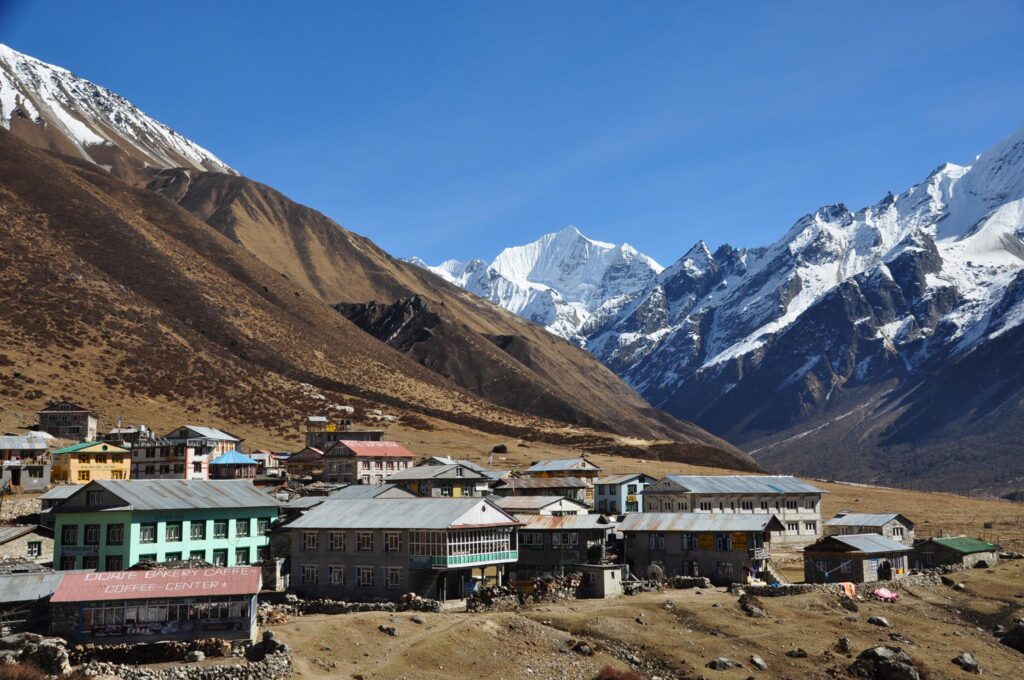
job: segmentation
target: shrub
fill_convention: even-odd
[[[13,665],[0,664],[0,680],[47,680],[48,676],[33,664],[25,662],[21,662]]]

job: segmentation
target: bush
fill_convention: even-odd
[[[25,662],[21,662],[13,665],[0,664],[0,680],[47,680],[49,677],[33,664]]]
[[[631,670],[619,670],[606,665],[599,672],[596,680],[643,680],[641,675]]]

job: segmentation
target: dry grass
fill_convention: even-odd
[[[0,680],[46,680],[49,676],[33,664],[25,662],[21,662],[13,665],[4,665],[0,664]]]

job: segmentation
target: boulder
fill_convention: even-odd
[[[190,662],[198,662],[202,661],[206,658],[204,653],[198,650],[194,650],[187,653],[185,657],[185,661]]]
[[[858,655],[857,659],[849,668],[850,673],[856,677],[864,678],[872,680],[923,680],[923,675],[911,657],[901,649],[895,647],[877,646],[863,651]]]
[[[982,673],[981,667],[971,653],[967,652],[963,652],[956,657],[951,662],[970,673],[981,675]]]
[[[852,642],[849,637],[843,636],[838,639],[835,647],[837,651],[844,654],[848,654],[852,652]]]
[[[1005,634],[1000,639],[1000,643],[1009,647],[1019,652],[1024,653],[1024,623],[1018,623]]]
[[[877,616],[870,616],[867,620],[868,623],[874,625],[882,627],[890,627],[890,624],[885,617]]]
[[[785,656],[792,658],[807,658],[809,655],[807,651],[802,648],[798,648],[794,650],[789,650],[785,652]]]
[[[766,663],[763,658],[756,654],[750,655],[749,661],[752,666],[759,671],[767,671],[768,667]]]
[[[706,667],[713,670],[727,670],[735,668],[741,668],[742,664],[726,657],[719,657],[707,663]]]

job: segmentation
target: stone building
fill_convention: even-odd
[[[928,539],[917,544],[913,550],[913,561],[915,567],[926,569],[946,565],[961,566],[965,567],[992,566],[998,561],[999,546],[982,540],[965,536],[956,537],[938,537]]]
[[[877,534],[857,534],[828,536],[804,548],[804,581],[810,583],[831,583],[842,582],[865,583],[899,578],[908,574],[910,547]]]
[[[534,514],[515,515],[522,525],[519,529],[519,560],[510,570],[509,579],[523,580],[546,575],[558,575],[577,570],[576,565],[592,563],[601,564],[605,562],[607,550],[616,530],[616,524],[604,515],[595,514],[554,516]]]
[[[526,477],[537,479],[566,478],[571,478],[583,481],[586,485],[582,500],[592,508],[594,504],[594,493],[593,486],[600,474],[601,469],[583,457],[578,458],[543,460],[533,464],[522,473]]]
[[[879,534],[889,539],[912,547],[915,539],[914,523],[899,513],[855,513],[845,510],[838,513],[824,523],[824,532],[825,536],[864,534]]]
[[[491,491],[492,478],[465,465],[455,463],[446,465],[421,465],[391,473],[387,478],[389,483],[394,483],[419,496],[438,497],[483,497],[489,495]]]
[[[323,481],[329,483],[379,484],[388,479],[391,474],[410,468],[416,456],[395,441],[377,441],[339,440],[324,453],[324,466]]]
[[[51,563],[53,559],[53,547],[54,543],[52,531],[38,525],[12,525],[8,526],[0,526],[0,559],[7,560],[21,560],[41,564]]]
[[[583,515],[588,514],[588,507],[582,503],[560,496],[491,496],[489,500],[508,513],[515,515],[523,514],[530,515],[562,516],[569,515]]]
[[[793,476],[766,476],[744,475],[700,476],[668,475],[642,491],[644,512],[775,515],[783,525],[771,539],[776,546],[804,546],[822,535],[821,502],[822,490]]]
[[[587,494],[593,490],[585,481],[572,477],[532,478],[523,478],[509,477],[496,481],[493,486],[493,492],[499,496],[560,496],[584,504],[588,507],[592,507],[587,501]]]
[[[338,418],[317,415],[307,417],[305,436],[305,446],[326,451],[339,441],[382,441],[385,430],[377,429],[354,429],[352,419]]]
[[[74,441],[95,441],[97,437],[97,429],[98,421],[96,413],[71,402],[61,401],[49,404],[43,409],[37,412],[39,424],[39,429],[57,438]]]

